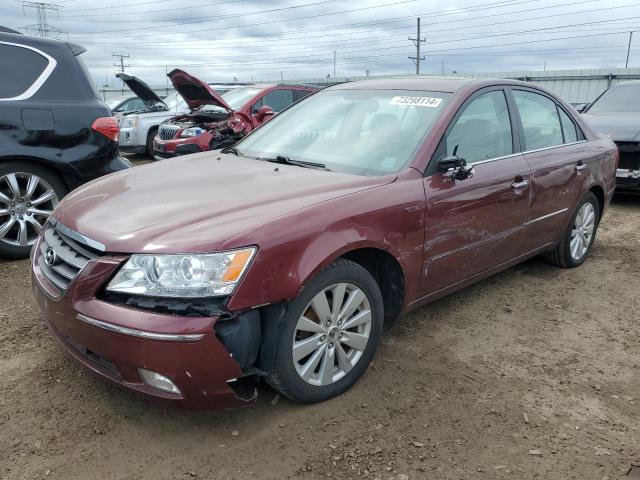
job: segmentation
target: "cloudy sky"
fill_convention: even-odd
[[[50,0],[61,6],[58,11],[48,11],[49,25],[65,32],[59,37],[83,45],[88,51],[82,56],[98,84],[115,84],[114,53],[128,54],[126,72],[142,78],[153,86],[165,85],[165,70],[180,67],[208,81],[255,80],[318,78],[333,74],[333,52],[336,51],[336,73],[338,77],[349,76],[410,73],[416,70],[408,56],[415,55],[415,48],[408,37],[416,37],[416,18],[421,17],[425,59],[421,73],[481,72],[531,70],[558,69],[624,67],[630,29],[639,29],[633,40],[629,66],[640,67],[640,1],[626,0],[308,0],[192,0],[188,3],[171,0],[58,0]],[[22,31],[26,25],[37,23],[36,11],[11,0],[0,0],[0,24]]]

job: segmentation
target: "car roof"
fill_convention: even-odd
[[[396,77],[384,79],[366,80],[337,84],[327,88],[333,90],[360,89],[383,90],[416,90],[433,91],[453,93],[470,83],[478,80],[477,79],[461,77]]]

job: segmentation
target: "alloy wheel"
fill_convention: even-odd
[[[358,363],[368,343],[372,327],[372,314],[369,300],[363,290],[351,283],[339,283],[330,286],[319,292],[306,307],[296,324],[292,345],[292,355],[296,371],[303,380],[312,385],[325,386],[336,382],[342,378]]]
[[[49,183],[37,175],[24,172],[13,172],[0,177],[0,241],[11,245],[24,247],[32,245],[35,241],[45,222],[56,206],[59,200],[57,195]]]
[[[588,202],[582,205],[575,218],[570,240],[570,252],[574,261],[579,261],[586,253],[591,243],[595,227],[595,221],[596,219],[594,206]]]

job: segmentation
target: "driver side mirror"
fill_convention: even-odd
[[[257,112],[256,115],[256,119],[259,121],[263,121],[267,116],[271,116],[275,113],[272,108],[266,105],[260,107]]]
[[[450,173],[450,178],[457,180],[464,180],[473,176],[474,170],[474,165],[468,165],[464,159],[456,155],[441,158],[438,163],[438,171],[442,173]]]

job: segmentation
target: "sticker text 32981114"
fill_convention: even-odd
[[[395,96],[390,100],[389,105],[411,105],[428,107],[437,108],[442,101],[442,98],[431,97],[415,96]]]

